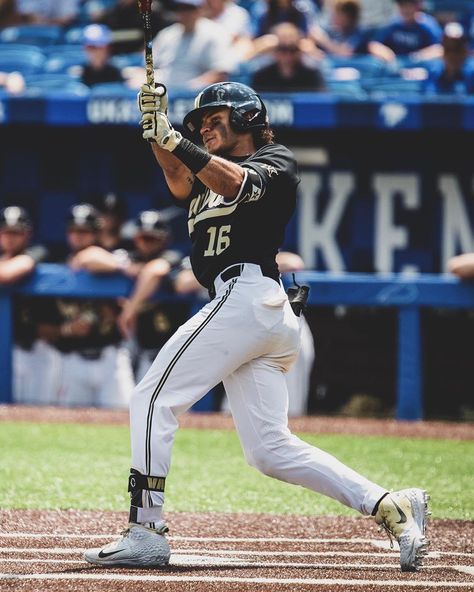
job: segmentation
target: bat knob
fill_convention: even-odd
[[[155,86],[155,91],[157,91],[157,94],[162,97],[166,94],[167,91],[166,86],[160,83],[156,83]]]

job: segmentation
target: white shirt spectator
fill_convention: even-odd
[[[193,31],[186,34],[181,24],[176,23],[160,31],[153,42],[153,50],[155,58],[154,66],[159,69],[159,80],[169,87],[180,88],[193,88],[193,80],[210,71],[229,73],[234,69],[235,61],[231,52],[231,37],[222,26],[206,18],[199,18]]]
[[[65,22],[74,19],[78,13],[79,9],[79,0],[17,0],[18,12],[23,15],[31,15],[34,21],[47,23],[58,22]]]
[[[227,3],[221,14],[212,20],[224,27],[232,36],[234,38],[251,36],[252,30],[250,16],[247,10],[231,1]]]

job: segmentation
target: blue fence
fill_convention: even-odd
[[[474,283],[462,282],[452,276],[438,275],[423,275],[411,277],[394,274],[382,276],[351,273],[338,275],[308,271],[297,273],[297,281],[311,285],[309,302],[310,306],[327,305],[394,307],[398,310],[398,341],[396,418],[402,420],[418,420],[423,418],[423,385],[421,363],[420,308],[425,307],[474,309]],[[10,288],[2,287],[0,291],[0,324],[2,331],[0,342],[0,372],[3,379],[0,385],[0,402],[10,402],[12,390],[12,330],[11,319],[12,299],[17,292],[41,296],[65,296],[107,298],[128,295],[133,283],[121,274],[104,277],[90,275],[86,272],[74,272],[62,265],[41,264],[28,280]],[[194,296],[190,301],[191,306],[201,306],[203,301]],[[291,278],[284,276],[285,283]]]

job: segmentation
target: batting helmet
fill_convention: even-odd
[[[268,127],[268,120],[266,107],[258,94],[251,87],[235,82],[220,82],[207,87],[195,98],[195,108],[184,117],[183,126],[191,135],[195,139],[199,139],[201,123],[204,112],[210,109],[226,107],[230,107],[230,125],[235,132],[245,132]]]
[[[145,210],[138,215],[135,221],[135,233],[147,234],[156,236],[158,238],[168,239],[170,232],[170,228],[168,224],[164,219],[162,214],[157,210]]]
[[[95,207],[88,203],[81,203],[73,206],[70,208],[66,221],[66,225],[68,229],[73,228],[82,228],[93,231],[99,230],[100,225],[98,212]]]
[[[32,225],[28,212],[24,208],[17,206],[9,206],[0,210],[0,230],[26,230],[31,229]]]

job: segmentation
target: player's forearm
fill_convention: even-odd
[[[238,194],[244,180],[245,172],[243,168],[237,164],[217,156],[213,156],[206,166],[197,173],[197,177],[209,188],[216,193],[230,199],[235,198]]]
[[[29,255],[19,255],[9,260],[0,262],[0,283],[5,284],[13,283],[20,280],[33,271],[35,264],[34,260]]]
[[[152,148],[155,158],[162,169],[168,186],[174,197],[178,199],[186,199],[190,193],[194,180],[194,175],[179,159],[170,152],[161,148],[156,143],[152,143]]]
[[[155,272],[156,270],[153,265],[147,264],[140,273],[138,277],[132,294],[127,305],[135,311],[138,311],[142,304],[149,300],[158,289],[164,274]]]

